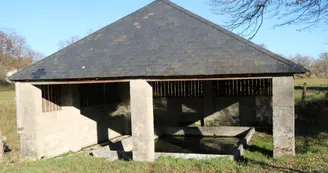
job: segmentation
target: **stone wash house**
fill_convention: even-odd
[[[21,143],[21,157],[37,159],[59,155],[69,151],[78,151],[82,148],[123,135],[133,135],[133,160],[153,160],[155,127],[178,126],[271,126],[273,130],[274,156],[295,155],[294,132],[294,80],[293,75],[308,72],[306,69],[243,38],[167,0],[156,0],[150,4],[36,63],[10,77],[16,84],[17,122]]]

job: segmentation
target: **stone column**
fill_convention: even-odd
[[[203,81],[203,85],[204,99],[204,103],[203,107],[204,109],[202,122],[202,126],[210,126],[213,118],[210,117],[214,110],[213,99],[214,95],[213,94],[213,88],[212,81]]]
[[[291,156],[295,155],[295,128],[294,105],[294,80],[292,76],[286,77],[273,77],[273,94],[272,98],[273,118],[273,157],[287,156]]]
[[[144,80],[134,80],[130,82],[130,90],[131,112],[132,139],[133,148],[132,151],[133,160],[138,161],[154,161],[155,148],[154,143],[154,133],[153,110],[153,100],[152,87]]]
[[[39,155],[39,150],[37,146],[37,125],[38,118],[42,113],[42,96],[41,89],[29,83],[15,82],[16,94],[16,102],[17,120],[17,124],[18,132],[20,135],[20,145],[21,157],[29,159],[38,159]]]

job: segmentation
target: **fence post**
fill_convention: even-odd
[[[307,82],[304,82],[302,96],[302,101],[305,101],[307,94]]]
[[[0,163],[2,161],[3,157],[4,150],[3,146],[3,142],[1,130],[0,128]]]

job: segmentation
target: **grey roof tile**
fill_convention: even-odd
[[[77,42],[34,64],[26,69],[19,72],[9,78],[14,81],[31,80],[63,80],[78,79],[101,78],[140,78],[168,76],[206,76],[236,74],[259,74],[286,73],[290,74],[299,73],[304,73],[308,70],[245,39],[201,17],[186,10],[167,0],[157,0],[141,9],[109,25]]]

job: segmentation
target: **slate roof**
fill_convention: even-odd
[[[35,80],[59,80],[105,78],[137,78],[179,76],[202,76],[225,75],[266,74],[290,74],[307,72],[308,70],[245,39],[167,0],[156,0],[150,4],[113,23],[40,61],[10,77],[12,81]]]

